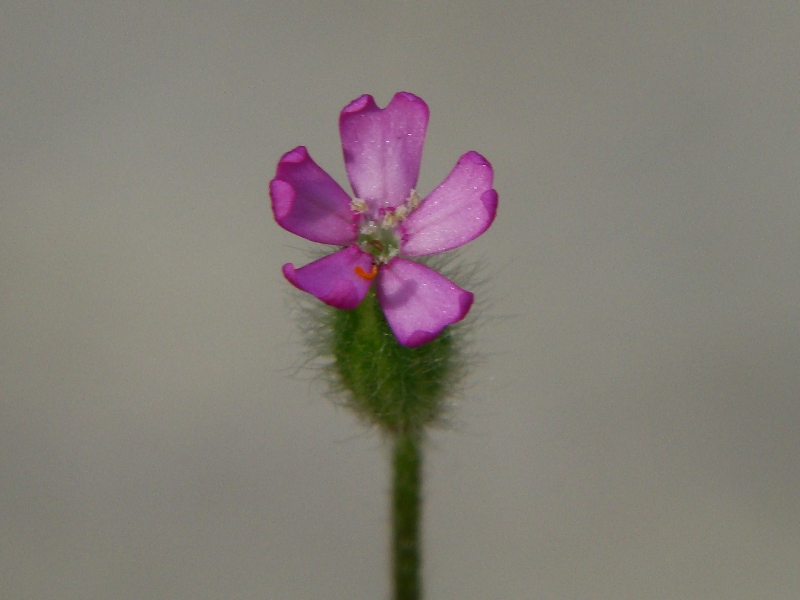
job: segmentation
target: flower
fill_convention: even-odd
[[[374,280],[376,296],[391,328],[401,345],[417,347],[433,339],[447,326],[466,317],[475,297],[432,269],[409,258],[452,250],[478,237],[491,225],[496,213],[498,195],[492,187],[493,171],[489,162],[476,152],[466,152],[443,182],[422,200],[415,192],[429,113],[425,101],[409,93],[399,92],[384,109],[379,109],[371,95],[363,95],[346,106],[340,114],[339,125],[347,174],[355,194],[352,199],[311,157],[302,145],[282,155],[269,188],[275,220],[283,228],[308,240],[344,247],[297,270],[291,263],[283,265],[283,274],[290,283],[338,309],[354,309],[365,298]]]

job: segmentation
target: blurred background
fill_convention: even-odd
[[[260,2],[81,2],[3,2],[0,13],[0,593],[6,599],[373,599],[388,597],[388,453],[381,439],[327,399],[313,372],[299,369],[303,352],[292,292],[279,271],[283,262],[305,263],[309,243],[282,230],[272,220],[267,184],[282,153],[300,144],[348,190],[336,123],[341,107],[366,92],[383,107],[399,89],[423,96],[432,111],[419,188],[424,195],[441,181],[464,151],[476,149],[494,164],[501,206],[494,226],[461,255],[484,265],[473,350],[482,356],[456,406],[452,429],[434,432],[428,447],[425,488],[425,583],[428,599],[705,599],[798,598],[800,583],[800,4],[785,1],[625,2],[554,1]]]

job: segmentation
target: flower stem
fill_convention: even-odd
[[[364,421],[381,429],[392,446],[393,481],[392,486],[392,550],[394,600],[418,600],[422,597],[421,516],[422,446],[426,427],[442,422],[446,409],[445,398],[453,392],[464,372],[464,361],[461,353],[462,337],[449,327],[433,340],[419,347],[407,347],[400,344],[388,324],[374,291],[370,291],[357,308],[351,310],[325,309],[310,331],[324,333],[322,338],[311,339],[313,344],[319,341],[333,359],[330,363],[333,390],[343,392],[345,405],[354,410]]]
[[[394,475],[392,496],[393,530],[393,547],[395,600],[419,600],[421,596],[420,554],[421,478],[422,453],[420,433],[412,431],[396,433],[394,439],[393,457]]]

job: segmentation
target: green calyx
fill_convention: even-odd
[[[419,347],[411,348],[403,346],[397,341],[386,320],[374,292],[372,289],[358,307],[352,310],[332,310],[330,314],[330,350],[333,360],[331,367],[337,379],[336,386],[346,393],[346,403],[362,417],[390,433],[419,431],[440,419],[444,411],[444,400],[456,383],[461,367],[457,340],[449,327],[432,341]]]

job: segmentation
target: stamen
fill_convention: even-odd
[[[417,194],[416,190],[412,190],[407,201],[409,207],[411,211],[418,207],[422,200],[421,197]]]
[[[384,216],[383,220],[381,224],[382,228],[386,229],[390,229],[394,228],[397,224],[398,220],[398,215],[394,212],[387,212]]]
[[[367,204],[363,199],[355,198],[351,200],[350,206],[352,210],[358,213],[365,213],[367,209]]]
[[[385,248],[382,242],[378,240],[373,239],[368,242],[369,244],[375,248],[380,252],[384,252]]]
[[[367,280],[371,280],[377,275],[378,269],[377,265],[373,264],[370,272],[368,273],[359,265],[354,266],[354,272],[360,277]]]
[[[360,231],[363,235],[374,235],[378,228],[374,221],[368,221],[367,223],[361,226]]]

